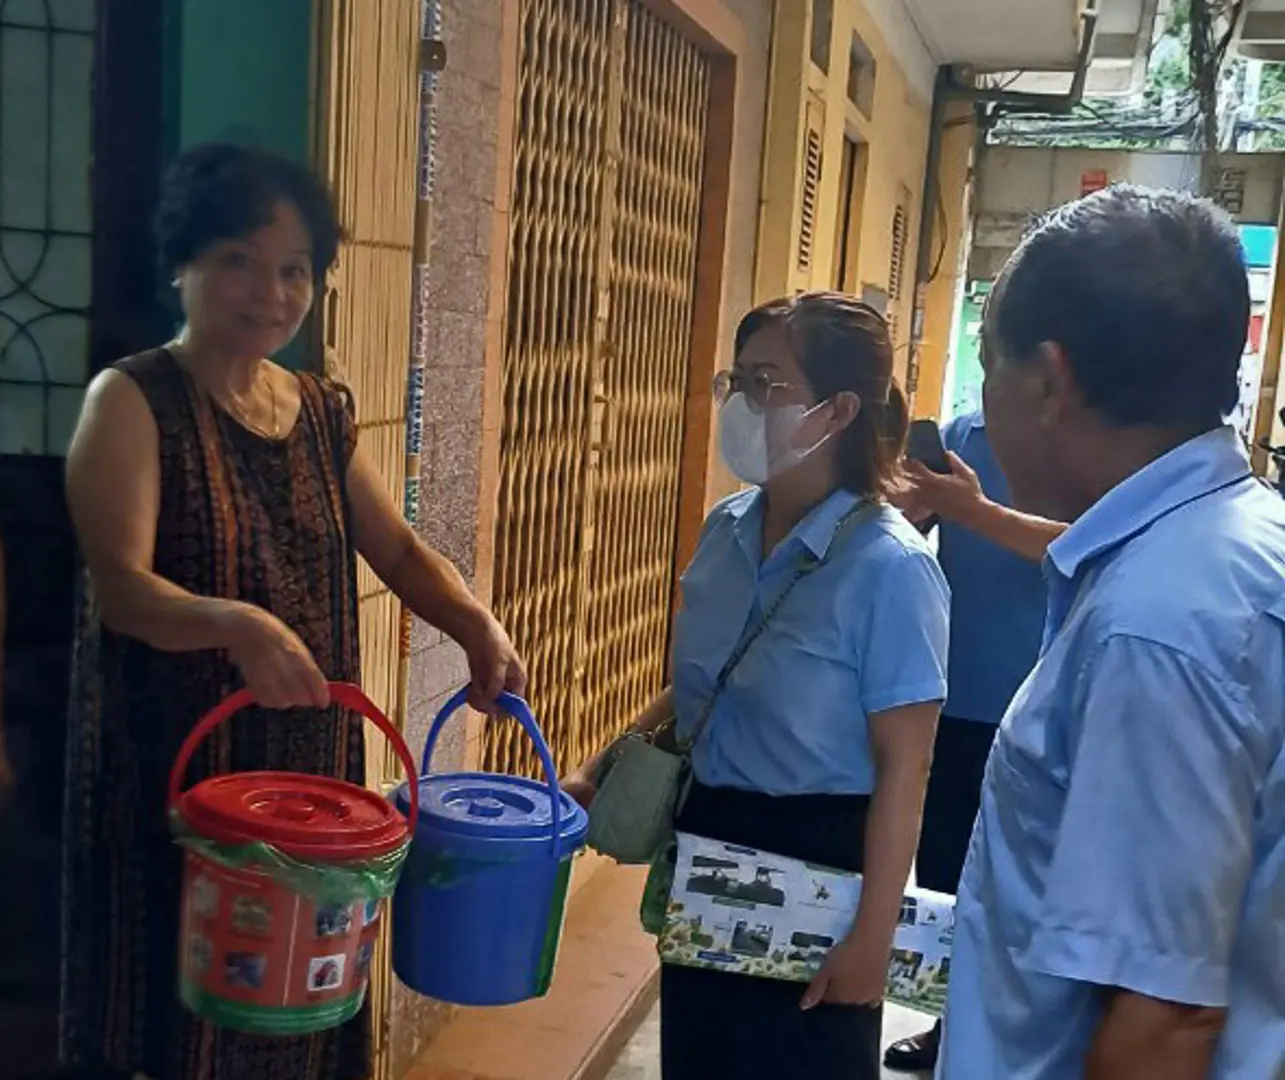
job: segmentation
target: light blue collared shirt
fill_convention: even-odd
[[[942,520],[938,527],[938,557],[951,589],[951,642],[948,673],[949,692],[943,713],[950,718],[998,725],[1011,699],[1037,660],[1047,604],[1047,593],[1040,566],[959,525]],[[1003,506],[1011,506],[1010,490],[989,444],[981,411],[958,417],[943,432],[943,442],[976,472],[984,495]]]
[[[961,886],[939,1080],[1080,1080],[1101,1015],[1099,987],[1116,987],[1158,999],[1229,1010],[1211,1080],[1281,1080],[1285,1068],[1285,501],[1252,477],[1235,432],[1226,427],[1190,440],[1111,490],[1051,546],[1047,563],[1051,599],[1043,655],[1007,710],[989,763],[980,813]]]
[[[870,794],[875,779],[867,716],[902,706],[944,700],[949,591],[939,567],[919,533],[894,508],[880,507],[853,523],[835,541],[836,527],[858,501],[849,492],[838,490],[809,514],[765,559],[762,554],[763,496],[754,490],[731,496],[712,511],[682,585],[683,604],[675,625],[673,684],[680,733],[690,733],[714,691],[717,676],[742,639],[751,632],[806,559],[827,560],[800,581],[735,669],[692,755],[696,776],[702,783],[779,794]]]

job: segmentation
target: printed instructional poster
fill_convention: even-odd
[[[658,949],[664,962],[797,982],[809,982],[819,970],[829,949],[849,933],[862,891],[860,876],[679,832],[675,880]],[[950,896],[912,888],[906,893],[895,937],[887,988],[887,999],[938,1017],[944,1006],[954,928],[954,900]]]

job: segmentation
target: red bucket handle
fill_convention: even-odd
[[[390,742],[408,778],[410,814],[408,820],[409,835],[414,836],[418,812],[418,789],[414,759],[400,733],[375,704],[353,683],[330,682],[331,703],[358,713],[375,724]],[[242,689],[229,696],[201,719],[194,727],[181,747],[170,774],[168,798],[168,807],[172,812],[176,808],[186,770],[197,747],[213,730],[239,711],[255,703],[254,695],[247,689]]]

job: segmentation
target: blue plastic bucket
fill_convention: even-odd
[[[428,774],[433,750],[444,724],[466,701],[466,691],[459,691],[435,718],[426,742],[418,785],[419,817],[408,857],[392,903],[392,963],[397,976],[409,989],[441,1001],[468,1006],[503,1006],[543,996],[551,983],[561,933],[573,855],[584,845],[588,824],[586,812],[558,788],[552,756],[526,703],[511,694],[502,695],[499,704],[523,726],[537,748],[547,782],[493,773]],[[409,787],[405,784],[393,794],[398,809],[409,805]]]

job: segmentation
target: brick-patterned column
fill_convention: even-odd
[[[485,601],[489,593],[495,488],[494,469],[483,466],[487,454],[498,455],[498,429],[485,431],[482,406],[488,378],[498,386],[507,224],[497,230],[497,186],[497,158],[502,158],[507,181],[512,127],[512,105],[506,132],[501,138],[501,73],[508,48],[516,61],[516,42],[506,31],[506,0],[442,0],[441,35],[449,61],[438,77],[435,96],[435,157],[432,198],[432,226],[422,303],[425,353],[418,530],[425,541],[452,560]],[[411,745],[421,745],[436,707],[469,676],[461,649],[421,623],[412,628],[406,726]],[[466,759],[468,734],[463,720],[445,731],[435,759],[438,768],[459,767]]]
[[[506,6],[516,15],[517,0],[436,0],[440,18],[435,27],[448,59],[432,88],[433,155],[430,190],[431,227],[426,227],[428,261],[418,269],[416,300],[423,362],[416,529],[425,542],[452,560],[484,601],[489,600],[496,469],[483,467],[485,452],[498,457],[498,428],[484,432],[483,389],[489,374],[498,389],[504,287],[492,288],[493,275],[502,273],[507,261],[507,226],[496,234],[497,155],[504,159],[504,178],[508,176],[512,121],[502,139],[499,130],[501,68],[509,50],[516,65],[516,23],[505,15]],[[419,753],[434,715],[446,698],[469,678],[463,650],[418,619],[410,628],[405,733],[414,751]],[[441,1029],[451,1011],[396,987],[393,1036],[394,1076],[403,1073]],[[444,731],[434,757],[435,769],[461,769],[469,758],[469,725],[463,717]],[[507,37],[501,31],[505,21],[513,23]]]

